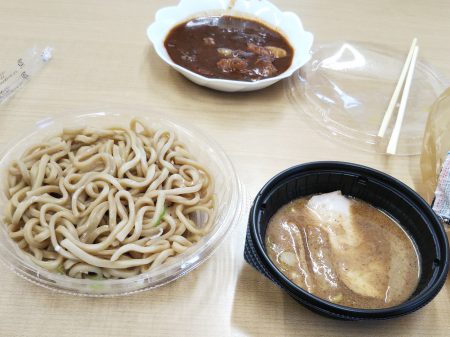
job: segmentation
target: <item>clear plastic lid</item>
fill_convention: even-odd
[[[385,46],[370,43],[350,42],[335,42],[314,47],[311,61],[289,79],[288,86],[291,100],[298,110],[309,117],[308,119],[322,132],[331,138],[341,140],[347,144],[369,152],[384,153],[392,131],[396,116],[395,112],[384,138],[376,137],[382,120],[396,85],[408,51],[407,45],[402,53]],[[450,82],[419,58],[417,63],[397,149],[397,155],[413,155],[420,154],[425,126],[431,105]]]

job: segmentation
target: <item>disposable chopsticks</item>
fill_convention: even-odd
[[[414,38],[411,45],[409,52],[403,67],[397,84],[387,109],[385,115],[378,133],[378,137],[384,137],[387,128],[390,121],[401,90],[403,86],[412,58],[414,50],[416,46],[417,42],[417,38]]]
[[[411,85],[414,73],[416,63],[419,51],[419,47],[415,46],[412,57],[411,62],[409,67],[401,99],[396,121],[394,127],[390,140],[388,144],[386,152],[389,154],[394,154],[396,153],[400,132],[404,117]]]
[[[417,46],[417,39],[414,37],[409,52],[404,64],[398,81],[392,96],[378,132],[378,137],[383,138],[390,122],[401,92],[402,94],[401,101],[394,129],[389,142],[387,153],[395,154],[401,127],[403,120],[410,88],[413,76],[419,48]]]

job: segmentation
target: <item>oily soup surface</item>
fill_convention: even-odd
[[[266,233],[266,249],[271,260],[290,280],[311,293],[328,301],[355,308],[381,308],[394,306],[403,302],[409,298],[417,286],[419,277],[419,262],[415,247],[404,231],[389,217],[377,209],[362,201],[348,198],[334,192],[336,196],[322,205],[309,197],[297,199],[282,207],[270,220]],[[340,205],[331,210],[334,201],[341,202],[345,198],[344,206]]]
[[[253,81],[276,76],[287,70],[291,64],[293,55],[293,49],[285,38],[278,32],[256,21],[230,16],[210,16],[197,18],[181,24],[171,30],[165,40],[165,47],[172,60],[179,65],[201,75],[211,78],[217,78],[244,81]]]

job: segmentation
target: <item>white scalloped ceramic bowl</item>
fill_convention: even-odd
[[[161,59],[193,82],[197,84],[217,90],[229,92],[246,91],[251,91],[264,88],[292,75],[292,74],[311,59],[310,51],[313,41],[313,34],[304,30],[300,18],[293,12],[283,12],[267,0],[238,0],[234,2],[229,0],[181,0],[177,6],[161,8],[155,15],[155,22],[150,25],[147,30],[147,35]],[[294,54],[291,66],[286,71],[275,77],[250,82],[208,78],[200,75],[176,64],[172,61],[164,46],[164,42],[167,35],[173,27],[192,18],[212,15],[232,15],[257,20],[264,23],[280,32],[287,38],[294,50]]]

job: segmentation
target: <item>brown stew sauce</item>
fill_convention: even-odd
[[[254,81],[277,76],[285,71],[290,67],[293,56],[293,49],[287,40],[281,34],[259,22],[248,19],[230,16],[210,16],[197,18],[178,25],[171,30],[165,40],[164,46],[172,60],[177,64],[194,72],[206,77],[242,81]]]

